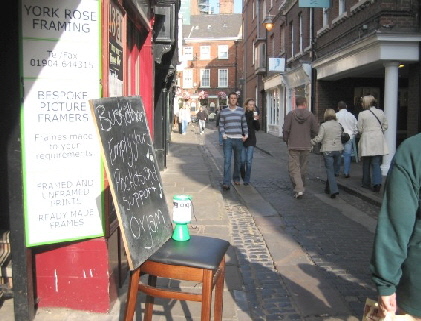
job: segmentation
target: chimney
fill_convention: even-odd
[[[230,14],[234,13],[234,0],[219,0],[220,4],[219,11],[220,14]]]

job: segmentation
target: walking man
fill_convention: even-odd
[[[241,155],[243,147],[243,143],[248,137],[248,129],[244,109],[236,105],[238,97],[236,93],[234,91],[228,95],[229,107],[220,111],[220,116],[219,123],[221,134],[223,138],[224,167],[223,190],[229,190],[231,181],[231,165],[232,153],[234,150],[234,161],[233,180],[235,185],[240,185],[240,175]]]
[[[318,131],[318,124],[316,118],[311,112],[307,110],[307,101],[305,97],[298,96],[296,99],[296,109],[288,113],[285,119],[283,127],[283,140],[288,145],[289,157],[288,170],[295,194],[294,195],[295,198],[301,198],[304,194],[305,178],[308,160],[308,156],[312,148],[311,139],[317,135]]]
[[[204,110],[202,106],[200,106],[199,110],[196,115],[198,120],[199,127],[199,131],[200,135],[202,135],[205,129],[205,126],[208,115],[207,114]]]
[[[350,138],[344,145],[343,155],[344,161],[344,166],[343,173],[345,178],[350,178],[350,167],[352,151],[353,145],[354,147],[355,136],[358,132],[357,125],[357,120],[355,116],[351,113],[347,111],[347,104],[343,101],[338,101],[338,111],[336,115],[338,121],[342,126],[344,132],[349,134]],[[340,173],[335,173],[336,176]]]

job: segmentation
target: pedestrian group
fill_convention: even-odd
[[[421,260],[421,133],[405,140],[398,148],[392,160],[385,184],[383,200],[378,220],[370,266],[373,280],[379,293],[378,302],[378,317],[385,317],[387,313],[408,314],[421,321],[421,271],[419,267]],[[334,199],[339,193],[336,177],[340,176],[340,170],[343,158],[343,178],[350,178],[351,156],[357,157],[363,162],[362,187],[376,192],[380,192],[382,183],[381,166],[383,156],[389,153],[383,132],[389,127],[384,112],[377,107],[375,96],[367,95],[361,98],[362,111],[357,118],[349,111],[344,101],[337,102],[337,112],[329,108],[325,110],[320,126],[315,117],[308,109],[306,97],[296,97],[295,102],[296,108],[286,115],[283,128],[283,139],[288,148],[288,170],[294,193],[294,197],[298,199],[304,197],[306,172],[309,154],[316,144],[321,144],[320,152],[323,156],[327,176],[325,190]],[[250,184],[253,155],[256,144],[256,131],[260,129],[259,114],[254,99],[246,99],[244,108],[237,106],[238,95],[234,92],[228,95],[228,107],[217,111],[216,117],[219,141],[223,146],[224,162],[223,190],[230,190],[231,179],[235,185],[240,185],[242,180],[245,187]],[[201,108],[197,115],[199,122],[199,133],[203,133],[207,116]],[[179,115],[180,124],[190,121],[181,108]],[[232,155],[234,166],[232,176],[231,171]],[[358,156],[355,152],[358,139]],[[186,126],[182,125],[182,132],[185,133]]]

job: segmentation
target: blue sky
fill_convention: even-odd
[[[242,0],[234,0],[234,13],[241,13],[242,11]],[[216,5],[219,3],[219,0],[209,0],[209,2],[210,6],[214,8],[214,13],[219,13],[219,6]]]

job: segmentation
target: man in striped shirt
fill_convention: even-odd
[[[240,185],[240,169],[241,155],[243,147],[243,143],[248,137],[248,129],[244,111],[245,110],[237,105],[238,96],[234,91],[228,95],[229,106],[220,112],[220,119],[219,123],[220,129],[223,139],[224,163],[224,167],[223,190],[229,190],[231,182],[231,165],[232,153],[234,150],[234,161],[233,180],[235,185]]]

